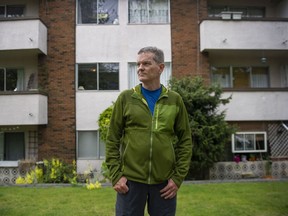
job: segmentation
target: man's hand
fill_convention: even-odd
[[[160,191],[161,195],[164,199],[171,199],[175,197],[177,193],[178,189],[177,185],[176,185],[172,179],[169,179],[168,182],[168,184]]]
[[[124,194],[128,192],[129,190],[129,189],[126,183],[127,183],[127,178],[123,176],[119,179],[119,180],[114,186],[113,188],[115,188],[113,189],[119,193]]]

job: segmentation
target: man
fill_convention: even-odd
[[[192,150],[191,132],[190,130],[187,112],[181,97],[175,92],[169,90],[160,84],[160,76],[164,69],[164,56],[163,51],[155,47],[144,47],[138,52],[137,63],[137,72],[139,80],[141,83],[132,89],[123,91],[119,96],[114,106],[108,133],[106,147],[106,163],[111,174],[111,178],[114,190],[117,191],[116,212],[116,216],[139,216],[144,215],[146,202],[148,205],[148,213],[152,216],[175,215],[176,209],[176,194],[188,171],[191,158]]]

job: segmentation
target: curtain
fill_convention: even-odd
[[[228,74],[213,74],[213,82],[219,84],[221,87],[226,88],[232,87],[230,85],[230,75]]]
[[[169,21],[169,4],[168,0],[130,0],[129,3],[129,23],[168,23]]]
[[[17,85],[16,90],[19,91],[23,91],[24,89],[24,70],[22,69],[18,69],[17,72]]]
[[[260,87],[264,88],[268,87],[268,78],[266,74],[252,74],[252,87],[258,88],[262,88]]]

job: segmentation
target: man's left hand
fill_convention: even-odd
[[[165,199],[171,199],[175,197],[177,193],[178,189],[178,187],[171,178],[170,180],[169,178],[168,183],[161,191],[160,190],[161,196]]]

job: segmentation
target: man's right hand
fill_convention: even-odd
[[[113,189],[119,193],[124,194],[126,194],[129,190],[129,189],[126,183],[127,183],[127,178],[123,176],[122,176],[116,184],[115,184],[113,188],[115,188]]]

